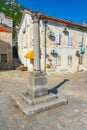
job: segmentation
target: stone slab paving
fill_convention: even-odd
[[[21,92],[25,92],[27,90],[28,76],[28,72],[14,71],[7,71],[5,72],[0,72],[0,130],[87,130],[87,72],[83,72],[72,74],[51,75],[48,75],[48,87],[49,93],[53,93],[58,95],[60,98],[60,96],[65,98],[68,99],[69,103],[66,105],[58,107],[53,108],[53,109],[42,112],[41,113],[30,116],[27,116],[20,110],[12,99],[13,98],[11,98],[13,94],[17,95],[18,94]]]

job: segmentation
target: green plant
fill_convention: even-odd
[[[79,51],[77,49],[76,54],[77,55],[75,56],[80,57]]]
[[[20,23],[23,13],[24,7],[15,0],[14,3],[14,5],[12,5],[12,1],[10,0],[8,1],[4,0],[0,0],[0,12],[3,12],[6,16],[10,16],[13,20],[13,24],[15,25]],[[5,3],[8,2],[8,4]]]
[[[28,67],[24,66],[23,69],[23,71],[27,71],[28,69]]]

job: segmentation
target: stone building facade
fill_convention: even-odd
[[[10,69],[12,66],[12,58],[13,60],[12,55],[12,29],[13,23],[11,18],[6,16],[2,13],[0,13],[0,69]]]
[[[34,62],[34,57],[30,56],[30,55],[33,55],[34,45],[34,36],[35,38],[33,31],[34,29],[32,17],[33,13],[39,14],[40,16],[39,22],[40,36],[40,51],[41,55],[40,59],[41,65],[41,70],[44,72],[50,73],[67,72],[74,72],[82,70],[87,70],[87,29],[86,24],[81,25],[76,23],[61,19],[52,17],[42,14],[38,12],[29,11],[25,10],[20,26],[18,34],[18,48],[19,58],[22,64],[24,64],[24,66],[27,66],[29,71],[32,71]],[[29,55],[29,56],[28,58],[27,55]]]
[[[13,21],[11,17],[7,16],[5,16],[5,14],[1,12],[0,15],[0,24],[2,24],[7,27],[11,29],[13,28]]]

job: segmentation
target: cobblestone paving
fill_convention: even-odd
[[[50,75],[46,76],[48,77],[48,87],[49,93],[51,92],[59,95],[59,97],[62,97],[68,99],[69,103],[66,105],[60,107],[56,107],[50,110],[42,112],[41,113],[30,116],[26,116],[16,105],[14,101],[11,99],[12,95],[15,95],[19,93],[23,92],[27,90],[28,78],[28,72],[14,71],[7,71],[5,72],[0,72],[0,130],[87,130],[87,72],[81,72],[73,74]]]

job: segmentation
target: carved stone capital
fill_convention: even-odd
[[[31,16],[33,21],[33,23],[39,23],[39,22],[41,18],[41,14],[36,12],[33,12]]]

